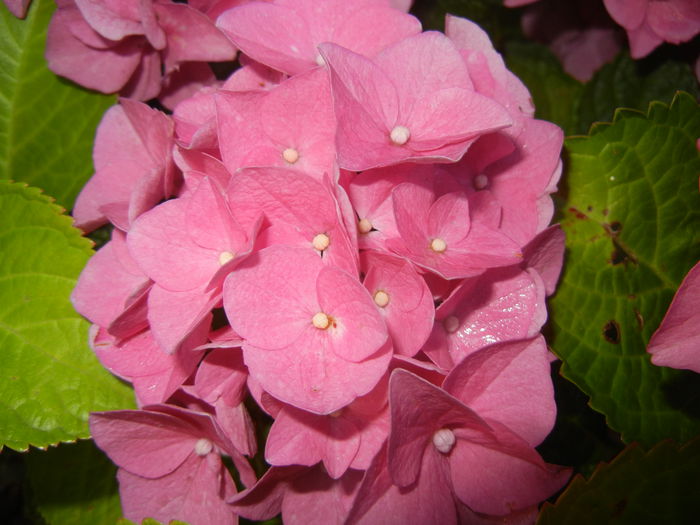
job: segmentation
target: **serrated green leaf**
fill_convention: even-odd
[[[115,103],[115,97],[97,94],[83,89],[57,76],[47,69],[44,53],[47,26],[56,4],[51,0],[33,0],[26,20],[16,19],[4,5],[0,5],[0,179],[9,179],[26,182],[41,188],[56,198],[59,204],[70,209],[77,194],[93,172],[91,155],[95,129],[106,109]]]
[[[601,464],[588,481],[579,475],[570,484],[554,505],[544,505],[538,521],[538,525],[582,524],[611,524],[656,525],[664,523],[676,525],[698,523],[697,501],[700,494],[698,480],[700,476],[700,440],[696,440],[679,449],[671,442],[663,442],[647,453],[638,445],[631,445],[609,464]]]
[[[552,346],[563,362],[562,373],[591,397],[591,406],[606,415],[609,426],[621,433],[624,441],[638,440],[647,446],[669,437],[683,442],[700,433],[700,375],[652,365],[646,350],[648,340],[659,324],[683,276],[700,257],[700,195],[697,190],[700,162],[695,140],[700,136],[700,107],[689,94],[679,94],[670,107],[660,103],[652,104],[647,118],[639,112],[619,111],[613,125],[599,126],[591,137],[567,139],[568,174],[565,184],[570,190],[564,205],[562,225],[567,235],[567,262],[558,291],[550,303],[553,337]]]
[[[39,190],[0,180],[0,339],[0,351],[4,360],[0,370],[0,446],[6,445],[17,450],[25,450],[29,445],[43,447],[60,442],[89,437],[87,419],[90,411],[130,408],[134,407],[133,394],[130,388],[107,372],[99,363],[87,344],[88,323],[73,309],[69,297],[79,274],[92,252],[90,244],[71,224],[71,218],[61,214],[61,209]]]
[[[116,468],[108,458],[90,440],[69,444],[64,444],[46,451],[34,450],[25,455],[28,476],[33,495],[33,503],[48,525],[70,525],[79,524],[112,525],[122,516],[116,477]]]
[[[573,133],[577,128],[576,111],[583,84],[566,73],[555,55],[545,46],[531,42],[511,42],[506,47],[504,55],[509,69],[520,78],[530,91],[536,108],[536,117],[553,122],[562,127],[567,135]]]
[[[621,54],[613,62],[602,67],[583,88],[578,106],[578,115],[574,133],[586,133],[594,122],[611,122],[615,108],[622,107],[645,110],[652,101],[670,103],[677,90],[686,91],[700,98],[700,88],[693,72],[687,63],[668,59],[650,68],[647,62],[633,61],[627,54]]]

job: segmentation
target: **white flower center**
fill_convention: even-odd
[[[388,305],[390,298],[388,294],[384,291],[382,290],[378,290],[374,295],[374,300],[377,305],[382,308]]]
[[[397,145],[403,145],[407,143],[410,137],[410,132],[408,128],[404,126],[395,126],[390,133],[390,138],[393,143]]]
[[[322,252],[329,247],[330,243],[330,238],[324,233],[320,233],[315,236],[312,241],[313,247],[317,250]]]
[[[448,333],[453,333],[457,331],[459,327],[459,319],[455,316],[447,316],[443,321],[443,325],[445,329]]]
[[[438,451],[444,454],[448,454],[451,451],[455,444],[456,440],[454,433],[450,429],[446,428],[443,428],[434,433],[433,438],[432,437],[433,444]]]
[[[212,442],[204,438],[200,438],[195,444],[194,449],[195,453],[199,456],[205,456],[211,452],[213,448]]]
[[[288,148],[283,151],[282,155],[284,159],[287,163],[292,164],[296,163],[299,158],[299,154],[297,150],[293,148]]]
[[[488,179],[487,175],[483,174],[479,174],[475,177],[473,182],[475,189],[480,190],[486,188],[488,184]]]
[[[439,253],[443,253],[447,249],[447,245],[445,241],[440,238],[436,238],[431,241],[430,247],[434,252]]]
[[[235,254],[229,251],[224,251],[219,254],[218,261],[221,266],[223,266],[235,258]]]
[[[365,234],[371,231],[373,227],[372,223],[367,219],[365,218],[361,219],[358,223],[358,228],[359,232]]]
[[[312,319],[312,323],[316,328],[321,329],[327,329],[330,324],[330,319],[324,312],[319,312],[314,315]]]

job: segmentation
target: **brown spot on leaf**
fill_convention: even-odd
[[[567,210],[571,213],[577,218],[581,220],[587,220],[588,216],[584,213],[574,207],[571,207]]]
[[[638,309],[635,308],[634,311],[636,320],[641,331],[644,327],[644,319],[641,313]]]
[[[614,320],[610,320],[604,325],[603,330],[603,335],[606,341],[613,344],[619,344],[620,342],[621,334],[619,324]]]

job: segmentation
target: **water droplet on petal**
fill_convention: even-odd
[[[388,294],[384,291],[382,290],[378,290],[374,295],[374,300],[377,305],[382,308],[388,305],[390,300],[390,298]]]
[[[445,241],[444,240],[439,238],[434,238],[431,243],[430,246],[432,250],[438,253],[442,253],[447,249],[447,245]]]
[[[364,218],[365,219],[361,219],[358,223],[358,228],[359,232],[365,234],[369,232],[373,229],[373,225],[372,224],[368,219]]]
[[[447,316],[443,321],[443,325],[445,329],[448,333],[453,333],[457,331],[460,323],[458,318],[455,316]]]
[[[218,261],[221,266],[223,266],[235,258],[235,254],[229,251],[224,251],[219,254]]]
[[[213,448],[213,444],[209,440],[205,438],[201,438],[195,443],[194,448],[195,453],[199,456],[205,456],[211,452]]]
[[[330,319],[326,314],[322,312],[318,312],[318,313],[314,315],[312,319],[312,323],[316,328],[321,329],[327,329],[330,324]]]
[[[288,148],[283,151],[282,155],[284,159],[287,163],[292,164],[296,163],[299,158],[299,154],[297,150],[293,148]]]
[[[324,233],[320,233],[315,236],[312,241],[313,247],[317,250],[322,252],[329,247],[330,243],[330,238]]]
[[[454,433],[450,429],[446,428],[443,428],[434,433],[432,441],[435,447],[438,451],[444,454],[448,454],[451,451],[455,444],[456,440]]]
[[[397,145],[403,145],[407,143],[410,137],[410,132],[408,128],[404,126],[397,126],[392,129],[390,134],[390,138],[393,143]]]

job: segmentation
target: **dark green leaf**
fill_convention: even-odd
[[[90,440],[69,444],[64,444],[46,451],[33,450],[26,455],[26,462],[29,479],[33,494],[33,501],[40,513],[49,525],[99,524],[114,524],[121,515],[121,509],[116,478],[116,468],[108,458]]]
[[[684,441],[700,433],[700,375],[652,365],[646,350],[648,340],[659,324],[681,279],[700,257],[700,195],[697,190],[700,162],[695,140],[700,136],[700,108],[691,95],[679,94],[670,108],[660,103],[651,104],[648,117],[633,111],[618,111],[614,124],[596,126],[591,137],[567,139],[568,171],[562,224],[567,236],[567,262],[560,286],[550,305],[554,350],[563,360],[562,373],[591,397],[591,406],[605,414],[610,427],[620,432],[624,441],[637,440],[648,446],[668,437]]]
[[[611,122],[615,108],[622,107],[644,110],[654,100],[670,103],[677,90],[682,90],[694,94],[696,98],[700,96],[700,89],[696,78],[688,64],[680,61],[668,59],[654,65],[649,62],[634,61],[626,54],[622,54],[613,62],[606,65],[598,71],[592,80],[584,86],[578,106],[578,121],[573,132],[586,133],[594,122]]]
[[[520,78],[530,91],[536,108],[536,117],[553,122],[562,127],[567,135],[572,133],[577,127],[576,110],[583,85],[564,71],[559,61],[548,48],[540,44],[529,42],[511,42],[506,48],[504,55],[508,66],[514,74]]]
[[[588,481],[579,475],[573,480],[554,505],[544,505],[537,525],[588,524],[620,524],[643,525],[673,524],[677,525],[698,523],[697,506],[700,487],[698,480],[700,476],[700,440],[695,440],[680,449],[671,442],[663,442],[646,454],[639,445],[631,445],[609,464],[601,464]]]

